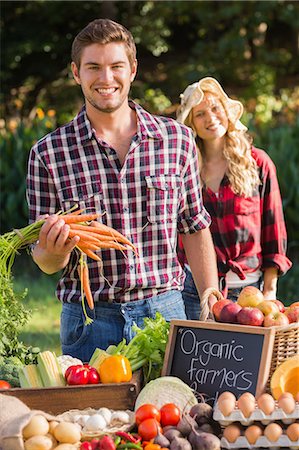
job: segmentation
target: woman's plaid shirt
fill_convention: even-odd
[[[270,267],[276,267],[280,275],[286,272],[292,265],[286,255],[287,237],[283,213],[281,197],[274,164],[265,151],[252,147],[252,155],[257,163],[261,183],[250,198],[245,198],[234,194],[229,183],[228,179],[225,175],[219,187],[218,196],[210,189],[203,186],[202,193],[205,207],[212,218],[211,231],[216,251],[219,277],[223,277],[230,270],[234,271],[243,280],[247,272],[252,272],[259,269],[264,270]],[[180,260],[185,260],[181,241],[179,247]]]
[[[116,250],[103,250],[98,253],[103,262],[103,268],[94,260],[88,259],[91,287],[95,301],[125,302],[147,298],[172,289],[182,289],[184,274],[178,260],[176,251],[177,233],[194,232],[209,226],[210,218],[202,203],[196,147],[190,129],[169,118],[151,115],[134,102],[130,102],[130,107],[136,110],[138,128],[122,168],[114,150],[97,138],[86,115],[85,108],[68,124],[47,135],[32,148],[29,159],[27,186],[27,195],[31,222],[42,214],[52,214],[60,210],[66,211],[76,204],[90,212],[102,213],[101,221],[126,235],[138,249],[139,257],[129,250],[125,254]],[[64,302],[78,302],[80,298],[80,284],[77,276],[78,254],[74,250],[68,265],[63,272],[57,288],[57,297]]]

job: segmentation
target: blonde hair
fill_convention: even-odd
[[[234,126],[229,120],[229,124],[227,132],[225,136],[225,143],[223,153],[228,165],[226,173],[233,192],[238,195],[246,197],[250,197],[253,193],[260,183],[260,181],[257,164],[251,154],[252,138],[243,130],[236,130]],[[192,128],[195,137],[199,148],[199,159],[200,167],[203,168],[205,161],[203,147],[203,141],[197,134],[192,121],[192,109],[185,121],[186,125]],[[211,94],[221,102],[226,111],[225,105],[219,97],[214,94]]]

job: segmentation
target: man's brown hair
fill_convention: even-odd
[[[73,41],[71,55],[73,61],[79,69],[80,67],[82,51],[86,47],[94,43],[105,44],[113,42],[123,42],[126,48],[126,52],[131,66],[132,67],[136,58],[136,46],[132,34],[122,25],[109,19],[96,19],[88,24],[85,28],[80,31]]]

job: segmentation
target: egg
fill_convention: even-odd
[[[85,425],[85,429],[89,431],[93,431],[102,430],[106,427],[106,422],[102,415],[98,414],[93,414],[95,415],[90,416],[88,420],[86,421]]]
[[[235,408],[235,400],[231,398],[225,398],[220,401],[220,403],[218,400],[218,408],[223,415],[224,416],[229,416],[231,413]]]
[[[291,414],[294,412],[296,405],[295,399],[294,399],[292,395],[288,396],[285,396],[283,395],[279,397],[278,402],[278,406],[287,414]]]
[[[250,417],[250,416],[255,409],[255,398],[251,393],[247,392],[240,396],[237,402],[238,407],[243,414],[246,418]]]
[[[280,437],[282,433],[282,428],[278,423],[272,422],[267,425],[264,431],[264,434],[267,439],[271,442],[276,442]]]
[[[293,442],[297,441],[299,438],[299,423],[291,423],[293,424],[289,425],[286,431],[286,433],[289,439]]]
[[[223,432],[223,436],[228,442],[233,443],[240,437],[241,433],[241,427],[237,424],[230,424],[225,428]]]
[[[109,425],[111,421],[112,413],[113,412],[109,409],[105,407],[103,407],[98,410],[98,414],[102,415],[105,420],[107,425]]]
[[[271,415],[275,408],[275,401],[271,394],[263,393],[262,395],[258,397],[257,402],[258,407],[267,415]]]
[[[218,398],[218,402],[222,402],[221,401],[228,398],[234,401],[236,401],[236,397],[235,396],[232,392],[226,391],[225,391],[221,393]]]
[[[257,439],[262,436],[263,432],[263,430],[261,426],[257,425],[252,425],[248,427],[247,427],[244,434],[247,440],[251,445],[256,443]]]

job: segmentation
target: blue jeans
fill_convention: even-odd
[[[143,319],[146,317],[155,318],[156,312],[160,312],[168,322],[172,319],[186,319],[186,315],[181,291],[173,290],[144,300],[134,301],[126,303],[117,303],[97,302],[93,311],[88,310],[88,315],[94,319],[92,324],[88,325],[84,325],[84,317],[81,304],[74,304],[66,303],[62,304],[60,335],[62,350],[62,354],[68,354],[81,359],[84,362],[88,362],[92,354],[97,347],[105,350],[108,346],[113,344],[117,345],[124,337],[128,343],[132,339],[133,335],[131,327],[134,323],[141,328],[143,327]]]
[[[185,306],[187,318],[189,320],[199,320],[200,310],[200,301],[194,281],[192,275],[191,271],[185,266],[186,280],[185,278],[184,290],[182,291],[182,295]],[[236,302],[239,295],[243,287],[239,288],[233,288],[228,290],[227,298]],[[262,289],[263,284],[262,277],[258,282],[250,284],[256,287]]]

